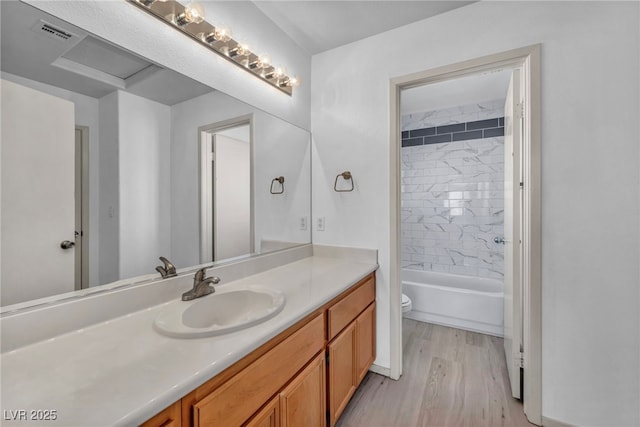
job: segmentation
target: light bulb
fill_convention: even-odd
[[[277,68],[276,66],[273,72],[273,76],[278,79],[280,79],[287,75],[286,74],[287,71],[285,67],[283,66],[278,66]]]
[[[221,25],[222,26],[216,26],[214,32],[215,39],[218,41],[225,42],[225,43],[231,40],[232,38],[232,34],[231,29],[225,26]]]
[[[247,56],[251,54],[250,48],[247,44],[243,43],[239,43],[238,45],[229,51],[229,56],[233,57],[238,56],[243,56],[241,57]]]
[[[299,78],[300,77],[294,76],[290,78],[288,82],[288,86],[293,87],[298,87],[301,83],[301,79]]]
[[[269,67],[271,63],[271,59],[269,55],[265,54],[263,54],[258,57],[257,63],[257,67],[262,69],[267,68]]]
[[[176,16],[174,20],[175,24],[181,27],[191,23],[197,24],[203,22],[205,15],[204,8],[201,4],[196,2],[193,2],[186,5],[183,12],[177,16]]]
[[[238,50],[238,54],[242,56],[246,56],[250,55],[251,51],[250,52],[250,47],[249,45],[244,43],[240,43],[237,48]]]
[[[248,64],[249,69],[264,69],[270,67],[270,64],[271,60],[268,54],[260,54],[255,61],[254,61]]]
[[[299,86],[301,82],[299,78],[295,76],[291,77],[287,77],[278,82],[279,86],[282,87],[289,87],[294,88]]]
[[[267,79],[276,79],[279,85],[283,79],[286,75],[286,68],[282,66],[278,66],[276,67],[269,67],[272,69],[268,70],[270,71],[264,72],[262,76]]]
[[[185,17],[189,23],[196,23],[196,24],[200,23],[204,20],[205,16],[205,12],[204,8],[201,4],[196,2],[193,2],[186,5],[184,11]]]

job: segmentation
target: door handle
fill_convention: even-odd
[[[505,240],[504,237],[496,237],[493,239],[494,243],[499,244],[505,244]]]
[[[65,240],[60,243],[60,247],[65,250],[67,250],[73,248],[75,245],[75,243],[68,240]]]

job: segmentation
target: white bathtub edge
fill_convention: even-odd
[[[408,313],[404,313],[404,317],[414,320],[429,323],[471,331],[490,335],[503,338],[503,328],[500,326],[495,326],[472,321],[446,316],[412,310]]]

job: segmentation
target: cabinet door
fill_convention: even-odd
[[[173,404],[162,411],[141,425],[141,427],[181,427],[182,424],[181,419],[181,403],[182,402],[178,401]]]
[[[325,384],[325,356],[323,351],[280,393],[280,417],[281,427],[326,427]]]
[[[270,399],[274,396],[319,352],[323,349],[325,328],[324,316],[320,314],[303,327],[246,367],[226,382],[193,404],[193,426],[202,426],[238,427],[244,423],[254,414]]]
[[[375,339],[375,303],[372,303],[364,312],[360,314],[356,320],[356,386],[360,384],[364,377],[367,373],[375,358],[375,350],[376,346]]]
[[[355,391],[356,386],[355,363],[356,337],[356,323],[353,322],[329,344],[328,349],[329,361],[328,365],[329,377],[329,404],[330,426],[334,426]]]
[[[276,396],[260,411],[250,420],[243,427],[280,427],[280,413],[279,396]]]

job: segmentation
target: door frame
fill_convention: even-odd
[[[523,257],[522,268],[524,303],[523,323],[524,327],[524,411],[528,419],[535,424],[541,425],[542,384],[541,295],[541,78],[541,44],[536,44],[431,69],[390,79],[390,132],[389,139],[390,217],[390,377],[398,380],[402,373],[402,320],[401,297],[402,293],[401,270],[401,177],[401,135],[400,96],[401,90],[432,83],[440,82],[493,69],[508,67],[522,69],[525,95],[525,128],[522,148],[524,185],[523,232]]]
[[[213,224],[208,221],[209,217],[214,218],[213,212],[210,212],[208,207],[215,210],[211,182],[205,178],[204,172],[211,171],[207,148],[207,140],[204,135],[211,134],[231,128],[248,125],[250,130],[249,152],[250,172],[250,253],[255,252],[255,222],[254,199],[254,135],[253,114],[248,114],[230,119],[202,126],[198,128],[198,138],[199,168],[198,172],[199,192],[199,221],[200,225],[199,232],[200,249],[199,254],[201,263],[208,263],[212,261],[206,259],[209,253],[213,256],[212,241],[204,236],[211,236],[213,240]],[[205,229],[210,231],[205,233]]]
[[[76,212],[81,211],[80,218],[75,219],[76,228],[75,232],[78,232],[77,226],[79,225],[80,234],[75,239],[76,242],[80,241],[80,250],[75,246],[75,262],[74,266],[75,272],[75,290],[85,289],[90,287],[90,279],[89,270],[90,262],[89,258],[90,250],[89,242],[90,238],[90,191],[89,172],[90,162],[89,157],[90,143],[89,139],[90,133],[89,127],[85,126],[76,125],[75,129],[80,135],[79,147],[76,140],[75,153],[76,159],[75,161],[76,187],[74,191],[76,200]],[[78,183],[80,184],[80,189],[76,188]]]

